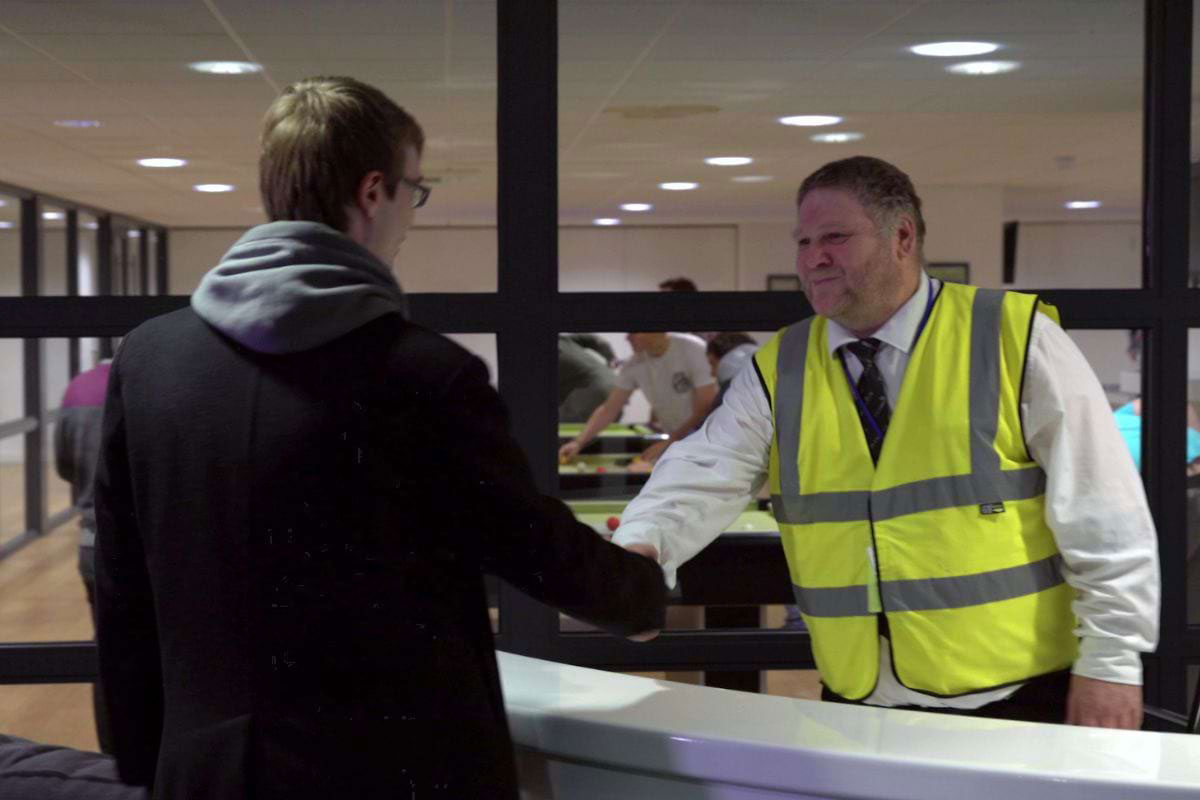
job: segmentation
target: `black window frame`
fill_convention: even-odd
[[[558,33],[556,0],[497,0],[498,282],[495,294],[424,293],[410,295],[411,318],[440,332],[496,334],[499,390],[510,411],[513,433],[529,455],[537,484],[548,493],[556,491],[556,334],[563,331],[682,330],[772,330],[812,313],[800,295],[775,292],[560,292],[558,285]],[[1142,395],[1149,399],[1143,437],[1144,484],[1158,528],[1164,585],[1161,640],[1157,652],[1146,657],[1146,703],[1162,720],[1187,714],[1186,664],[1200,662],[1200,626],[1187,626],[1184,591],[1186,533],[1184,441],[1188,331],[1200,325],[1200,289],[1188,288],[1192,4],[1165,0],[1145,0],[1143,284],[1140,289],[1048,290],[1042,296],[1059,307],[1066,326],[1083,329],[1146,329]],[[651,644],[637,644],[601,635],[560,634],[557,613],[502,584],[499,648],[515,653],[607,669],[778,669],[812,665],[807,636],[779,630],[667,632]],[[0,298],[0,337],[116,337],[151,317],[186,305],[187,296],[167,295],[167,230],[146,221],[128,221],[158,231],[156,296],[42,297]],[[95,676],[95,651],[91,643],[0,643],[0,684],[89,681]],[[31,204],[49,200],[69,211],[91,210],[101,221],[102,252],[111,252],[113,214],[1,184]],[[27,237],[32,261],[36,261],[36,241]]]

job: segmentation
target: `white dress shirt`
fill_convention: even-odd
[[[1063,578],[1078,591],[1073,606],[1082,643],[1072,672],[1091,678],[1129,684],[1141,684],[1140,652],[1150,652],[1157,645],[1160,585],[1156,536],[1141,481],[1095,374],[1069,336],[1046,316],[1037,313],[1032,329],[1020,407],[1028,452],[1046,473],[1045,516],[1063,558]],[[676,569],[714,540],[733,521],[766,480],[774,428],[769,399],[753,365],[746,366],[733,381],[722,403],[698,430],[666,451],[643,490],[628,506],[613,540],[619,544],[646,543],[656,547],[669,586],[674,586]],[[923,279],[916,293],[873,335],[883,343],[876,360],[884,380],[890,406],[895,409],[914,340],[931,292],[941,289],[938,281]],[[1010,695],[1017,686],[943,700],[909,690],[895,680],[886,639],[881,638],[879,683],[865,702],[875,705],[975,708]],[[831,352],[858,337],[831,320],[828,339]],[[854,381],[861,373],[862,365],[847,351],[846,364]],[[729,580],[737,580],[736,567],[731,567]]]

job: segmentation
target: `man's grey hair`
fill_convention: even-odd
[[[797,196],[797,207],[814,189],[838,189],[850,192],[864,208],[880,230],[890,234],[894,232],[900,216],[907,215],[912,219],[916,230],[917,253],[923,263],[923,248],[925,225],[921,209],[922,204],[908,175],[888,162],[870,156],[855,156],[825,164],[806,178],[800,186]]]

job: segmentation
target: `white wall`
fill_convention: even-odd
[[[769,274],[792,274],[795,265],[790,210],[784,209],[779,220],[707,225],[628,226],[611,228],[565,227],[560,230],[560,287],[565,291],[653,291],[662,279],[686,274],[706,290],[763,290]],[[1132,287],[1140,284],[1140,222],[1095,223],[1022,223],[1019,230],[1015,289]],[[1003,228],[1003,191],[998,187],[921,187],[927,230],[925,253],[929,262],[967,262],[972,284],[993,288],[1002,286]],[[414,292],[495,292],[497,252],[494,228],[444,228],[414,228],[395,268],[405,289]],[[239,230],[179,230],[171,234],[172,287],[175,292],[191,292],[201,276],[240,234]],[[1106,386],[1117,387],[1121,371],[1132,367],[1125,353],[1125,332],[1073,331],[1072,335]],[[464,344],[485,359],[495,376],[495,338],[488,336],[462,337]],[[1200,334],[1196,332],[1192,350],[1192,375],[1200,378]],[[607,335],[620,356],[630,352],[622,334]],[[645,418],[644,404],[630,408],[628,418]]]
[[[1022,223],[1018,226],[1016,263],[1014,288],[1031,289],[1062,288],[1135,288],[1141,286],[1141,249],[1142,226],[1137,220],[1128,222]]]

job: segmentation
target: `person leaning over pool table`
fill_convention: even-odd
[[[1119,728],[1138,728],[1142,717],[1140,653],[1154,649],[1158,634],[1159,579],[1156,537],[1141,484],[1099,384],[1079,350],[1034,296],[940,283],[923,274],[921,203],[907,175],[877,158],[857,157],[829,163],[805,179],[797,195],[797,268],[806,296],[818,315],[782,330],[735,379],[721,405],[695,434],[669,448],[626,513],[613,541],[658,560],[673,583],[675,569],[712,541],[768,479],[797,598],[810,633],[827,700]]]
[[[559,452],[560,462],[570,461],[606,427],[616,421],[635,390],[639,389],[646,395],[659,426],[669,434],[668,440],[650,446],[642,454],[643,459],[652,462],[673,442],[683,438],[698,426],[711,410],[716,394],[716,383],[706,359],[704,341],[689,334],[659,332],[636,332],[626,335],[635,354],[619,368],[616,383],[603,403],[596,407],[579,435],[561,446]]]

